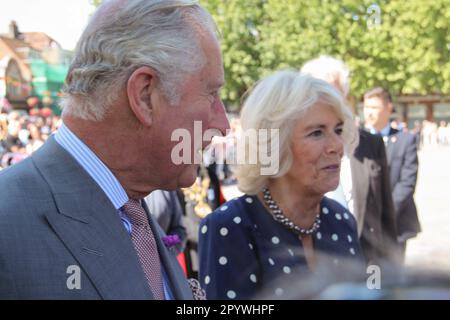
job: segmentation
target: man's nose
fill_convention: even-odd
[[[225,136],[230,128],[230,126],[226,113],[224,105],[221,99],[218,99],[215,106],[214,107],[213,112],[214,112],[210,123],[209,128],[218,130],[217,135],[220,135]]]

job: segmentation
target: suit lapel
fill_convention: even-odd
[[[394,147],[390,141],[388,141],[386,145],[386,154],[387,162],[388,164],[392,163],[393,154],[394,150]]]
[[[385,144],[386,146],[386,152],[387,160],[388,164],[392,163],[392,160],[395,149],[395,146],[397,142],[397,136],[398,130],[395,129],[391,127],[390,130],[387,143]]]
[[[130,238],[125,229],[116,210],[102,190],[95,182],[71,156],[51,138],[32,158],[36,166],[48,183],[53,195],[58,212],[50,211],[45,214],[50,225],[73,256],[79,263],[81,268],[86,274],[98,291],[101,297],[105,299],[152,299],[153,297],[147,283]]]

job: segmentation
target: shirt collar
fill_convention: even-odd
[[[383,137],[385,137],[389,136],[390,131],[391,127],[390,129],[390,124],[389,124],[381,130],[380,133]]]
[[[55,135],[55,139],[68,153],[72,155],[75,159],[100,187],[107,196],[117,210],[123,206],[128,201],[128,197],[123,187],[111,171],[84,142],[77,137],[63,122]]]
[[[389,124],[380,131],[378,131],[374,128],[369,128],[369,132],[372,134],[379,134],[383,137],[385,137],[389,136],[390,130],[390,124]]]

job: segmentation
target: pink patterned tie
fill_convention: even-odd
[[[123,207],[132,225],[132,241],[142,266],[144,272],[151,290],[156,300],[164,300],[164,295],[160,259],[155,239],[149,224],[147,215],[145,211],[138,200],[130,199]]]

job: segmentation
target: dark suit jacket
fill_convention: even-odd
[[[0,299],[149,299],[153,298],[129,235],[126,231],[116,210],[103,191],[83,169],[54,139],[50,138],[44,146],[29,158],[18,164],[5,170],[0,173],[0,272]],[[157,244],[170,287],[175,299],[192,299],[192,293],[187,283],[174,255],[164,246],[161,240],[162,230],[149,218]],[[76,283],[71,277],[76,275],[71,266],[79,268],[81,289],[70,289],[67,284]]]
[[[391,128],[386,148],[387,152],[387,157],[390,170],[390,181],[396,215],[397,228],[399,241],[404,241],[417,235],[421,230],[416,207],[413,197],[416,185],[418,168],[417,143],[413,134],[400,132],[398,130]]]
[[[381,137],[373,135],[360,129],[360,139],[359,144],[350,160],[352,176],[352,188],[354,203],[354,213],[357,218],[358,226],[358,232],[363,253],[369,263],[379,263],[381,260],[396,261],[396,223],[389,179],[389,174],[384,143]]]

